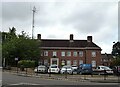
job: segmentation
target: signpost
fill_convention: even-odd
[[[16,63],[16,68],[18,74],[18,65],[17,67],[18,63],[18,58],[16,57],[15,59]]]

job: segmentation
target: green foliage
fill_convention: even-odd
[[[37,61],[40,55],[40,50],[39,45],[40,47],[40,42],[38,40],[32,39],[27,35],[26,34],[23,30],[22,33],[23,34],[16,35],[15,31],[17,30],[13,27],[12,30],[11,28],[7,34],[6,32],[4,36],[3,34],[4,42],[2,44],[2,54],[3,58],[6,58],[6,64],[9,65],[15,65],[15,59],[16,57],[20,59],[18,60],[35,60]]]
[[[21,67],[21,66],[25,68],[34,68],[35,66],[35,61],[31,60],[33,61],[29,60],[22,60],[18,62],[18,66]]]
[[[118,42],[113,45],[112,54],[114,56],[120,56],[120,42]]]
[[[111,64],[111,66],[120,66],[120,58],[118,57],[114,59],[113,60]]]

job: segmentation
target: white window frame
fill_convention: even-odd
[[[67,56],[71,56],[71,52],[69,50],[67,53]]]
[[[55,51],[53,51],[53,56],[57,56],[57,52]]]
[[[73,65],[77,65],[77,60],[73,60]]]
[[[44,61],[44,65],[48,64],[48,60],[46,58]]]
[[[48,56],[48,51],[44,51],[44,56]]]
[[[79,60],[79,65],[82,64],[83,64],[83,60]]]
[[[92,51],[91,55],[93,56],[91,57],[96,57],[96,52],[94,51]]]
[[[79,51],[79,56],[82,57],[83,57],[83,51]]]
[[[61,53],[61,56],[65,56],[65,52],[63,50]]]
[[[92,67],[96,67],[96,61],[94,60],[91,61]]]
[[[67,65],[71,65],[71,60],[67,60]]]
[[[73,54],[74,57],[77,57],[78,55],[77,51],[74,51]]]

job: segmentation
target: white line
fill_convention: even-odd
[[[41,85],[39,84],[28,83],[18,83],[16,84],[9,84],[12,85]]]

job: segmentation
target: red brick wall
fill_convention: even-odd
[[[77,62],[79,66],[79,61],[79,60],[83,60],[83,63],[85,63],[85,50],[44,50],[47,51],[48,51],[48,56],[41,56],[42,60],[46,59],[50,60],[49,59],[53,57],[52,55],[53,53],[51,52],[56,51],[57,52],[57,56],[55,57],[59,58],[59,64],[61,67],[61,60],[71,60],[71,64],[73,64],[73,60],[77,60],[78,62]],[[100,65],[101,63],[101,51],[99,50],[86,50],[86,63],[91,64],[91,61],[94,60],[96,61],[96,65]],[[79,55],[76,57],[73,56],[73,52],[75,51],[80,52],[78,51],[83,51],[83,57],[80,57]],[[71,56],[70,57],[68,56],[63,56],[65,57],[61,56],[61,52],[64,51],[66,53],[68,52],[66,51],[70,51],[71,52]],[[96,57],[92,57],[91,52],[94,51],[96,52]]]

